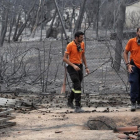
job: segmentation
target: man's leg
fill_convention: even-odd
[[[81,84],[77,73],[76,73],[72,75],[71,74],[71,79],[73,83],[73,87],[72,90],[74,94],[75,102],[75,106],[81,107]]]
[[[68,94],[68,103],[67,104],[69,108],[70,106],[73,110],[74,108],[73,102],[74,98],[74,93],[71,89],[71,92],[69,96]]]
[[[73,89],[72,89],[74,93],[75,103],[75,112],[80,113],[80,112],[84,112],[85,111],[81,109],[81,80],[80,82],[79,78],[74,78],[73,82],[74,84],[74,85]]]
[[[140,109],[140,68],[138,72],[139,72],[139,91],[137,101],[137,109]]]
[[[81,108],[81,82],[80,82],[78,73],[74,73],[76,74],[73,74],[70,76],[73,83],[73,87],[72,90],[74,94],[75,102],[75,112],[80,113],[80,112],[84,112]]]
[[[81,112],[85,112],[83,111],[85,110],[81,109],[81,84],[83,77],[83,66],[81,65],[79,66],[81,70],[79,71],[78,72],[79,81],[78,82],[76,87],[75,88],[77,87],[80,92],[78,92],[74,94],[75,96],[75,103],[76,107],[75,112],[80,113]]]
[[[68,94],[68,99],[67,106],[73,108],[74,109],[73,101],[74,99],[74,93],[71,89],[71,92],[69,96]],[[68,65],[67,68],[67,70],[72,81],[73,82],[72,78],[73,80],[72,76],[73,77],[72,75],[75,75],[76,72],[72,66]]]
[[[73,86],[72,90],[74,94],[75,101],[75,105],[76,107],[75,112],[83,112],[83,110],[81,108],[81,83],[79,75],[79,71],[80,72],[83,70],[77,71],[72,68],[74,67],[68,66],[68,71],[73,84]]]
[[[75,112],[80,113],[85,111],[82,109],[81,108],[81,93],[74,92],[76,93],[74,93],[75,101]]]
[[[132,107],[131,105],[131,111],[135,111],[136,109],[136,102],[138,98],[139,92],[139,78],[138,69],[135,65],[133,68],[133,72],[131,74],[130,72],[129,79],[129,80],[131,87],[130,94]]]
[[[77,107],[81,107],[81,93],[76,93],[74,94],[75,100],[75,106]]]

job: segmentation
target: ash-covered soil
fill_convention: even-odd
[[[20,93],[17,95],[13,94],[0,94],[1,97],[9,99],[17,99],[16,105],[12,106],[15,110],[13,114],[17,117],[13,121],[17,123],[16,126],[0,129],[0,134],[1,140],[44,140],[67,140],[65,139],[72,140],[119,140],[118,133],[114,133],[113,130],[109,129],[103,124],[95,121],[99,120],[103,121],[113,128],[118,127],[139,125],[140,119],[140,110],[136,110],[136,112],[130,112],[130,99],[129,95],[125,93],[123,94],[117,93],[119,94],[82,94],[82,108],[86,111],[83,113],[75,113],[73,109],[68,108],[66,104],[67,102],[67,95],[63,94],[48,94],[44,93],[40,94],[26,94]],[[91,121],[89,125],[89,120],[94,120],[94,123]],[[94,128],[95,125],[99,127]]]
[[[102,107],[101,109],[100,107],[100,112],[76,113],[68,113],[67,109],[68,110],[70,111],[72,109],[64,108],[59,109],[57,108],[52,108],[50,112],[46,111],[49,109],[43,108],[23,113],[19,113],[15,112],[14,115],[16,115],[16,119],[12,120],[17,123],[17,125],[12,127],[1,129],[0,128],[0,132],[1,140],[33,140],[66,140],[64,139],[73,140],[119,140],[118,137],[118,133],[114,133],[113,130],[109,130],[102,126],[101,124],[99,129],[96,128],[95,130],[90,130],[88,126],[88,121],[91,120],[96,120],[102,118],[108,118],[108,125],[112,126],[112,122],[109,122],[113,120],[113,124],[115,123],[117,127],[128,126],[138,125],[140,120],[139,114],[140,112],[138,109],[134,114],[134,112],[126,111],[126,108],[122,108],[118,110],[120,111],[114,112],[101,112],[106,108]],[[89,111],[89,108],[85,107],[82,108]]]

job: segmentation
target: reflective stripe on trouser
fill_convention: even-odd
[[[75,90],[73,87],[72,90],[74,93],[81,93],[81,90]]]
[[[136,66],[132,67],[133,70],[131,74],[130,72],[129,78],[129,80],[131,87],[130,92],[131,102],[134,103],[137,101],[138,102],[140,102],[140,69]]]

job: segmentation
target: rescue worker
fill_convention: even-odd
[[[135,111],[137,109],[135,108],[140,109],[140,27],[138,28],[137,29],[137,34],[136,32],[137,36],[135,38],[131,38],[128,42],[125,48],[124,53],[123,52],[125,62],[128,69],[129,75],[129,81],[131,86],[130,93],[131,107],[131,111]],[[130,60],[128,57],[129,51],[130,53]]]
[[[89,74],[89,70],[86,62],[85,53],[85,46],[83,41],[84,33],[80,31],[77,31],[75,34],[75,39],[67,45],[65,53],[63,58],[64,59],[62,60],[68,64],[67,69],[68,72],[72,81],[73,85],[73,87],[69,96],[68,97],[68,101],[67,105],[72,108],[74,109],[73,101],[75,98],[75,112],[79,113],[84,111],[85,110],[81,109],[81,84],[83,77],[83,64],[81,63],[84,63],[85,67],[86,73]]]

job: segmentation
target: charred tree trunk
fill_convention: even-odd
[[[73,5],[73,9],[71,17],[70,27],[69,31],[72,32],[72,26],[73,20],[76,20],[74,19],[75,17],[75,7]],[[74,21],[74,22],[75,22],[76,21]]]
[[[0,45],[2,48],[6,34],[7,30],[8,18],[8,8],[4,10],[3,13],[2,20],[3,18],[2,25],[1,33],[0,40]]]
[[[54,0],[54,2],[57,12],[59,16],[62,27],[63,31],[65,35],[65,37],[68,43],[68,38],[64,24],[62,18],[60,11],[58,7],[58,5],[56,1],[57,0]]]
[[[77,20],[76,23],[74,30],[74,32],[75,32],[81,29],[82,19],[83,21],[83,14],[84,16],[86,2],[88,0],[83,0],[83,2],[79,12],[79,15]]]
[[[43,17],[44,5],[44,1],[42,2],[41,0],[41,21],[43,21]],[[43,26],[43,22],[41,22],[41,28],[40,41],[42,41],[42,34]]]
[[[27,14],[27,19],[26,17],[25,24],[24,22],[18,31],[17,35],[16,33],[15,36],[13,38],[14,41],[18,41],[19,36],[20,36],[25,28],[30,16],[30,14],[33,9],[35,5],[35,2],[37,1],[35,1],[32,7]]]
[[[96,16],[96,38],[98,41],[99,36],[98,38],[98,33],[99,23],[98,25],[99,19],[99,0],[98,0],[97,4],[98,2],[98,8]]]
[[[120,6],[120,10],[118,19],[117,24],[117,33],[116,42],[115,55],[114,68],[117,72],[118,71],[120,70],[122,51],[122,46],[123,34],[123,30],[125,19],[125,11],[126,9],[125,0],[123,1],[122,2]]]
[[[16,0],[12,3],[11,4],[10,6],[15,8],[14,9],[14,10],[10,12],[9,22],[10,20],[9,24],[10,22],[9,26],[9,30],[8,39],[8,43],[10,43],[11,39],[11,35],[13,27],[16,22],[16,15],[17,17],[16,10],[16,6],[17,0]]]
[[[10,25],[9,33],[8,38],[8,43],[10,43],[10,39],[13,27],[15,20],[14,16],[11,20]]]
[[[46,38],[49,38],[52,31],[52,29],[56,15],[57,11],[55,9],[55,11],[51,24],[49,28],[46,32]]]
[[[20,17],[21,15],[21,13],[19,12],[17,20],[15,29],[13,37],[14,42],[16,39],[15,40],[18,30]]]
[[[34,37],[36,29],[37,29],[37,25],[39,21],[39,16],[42,6],[42,0],[40,0],[40,1],[37,13],[36,20],[33,30],[32,35],[32,37]]]

